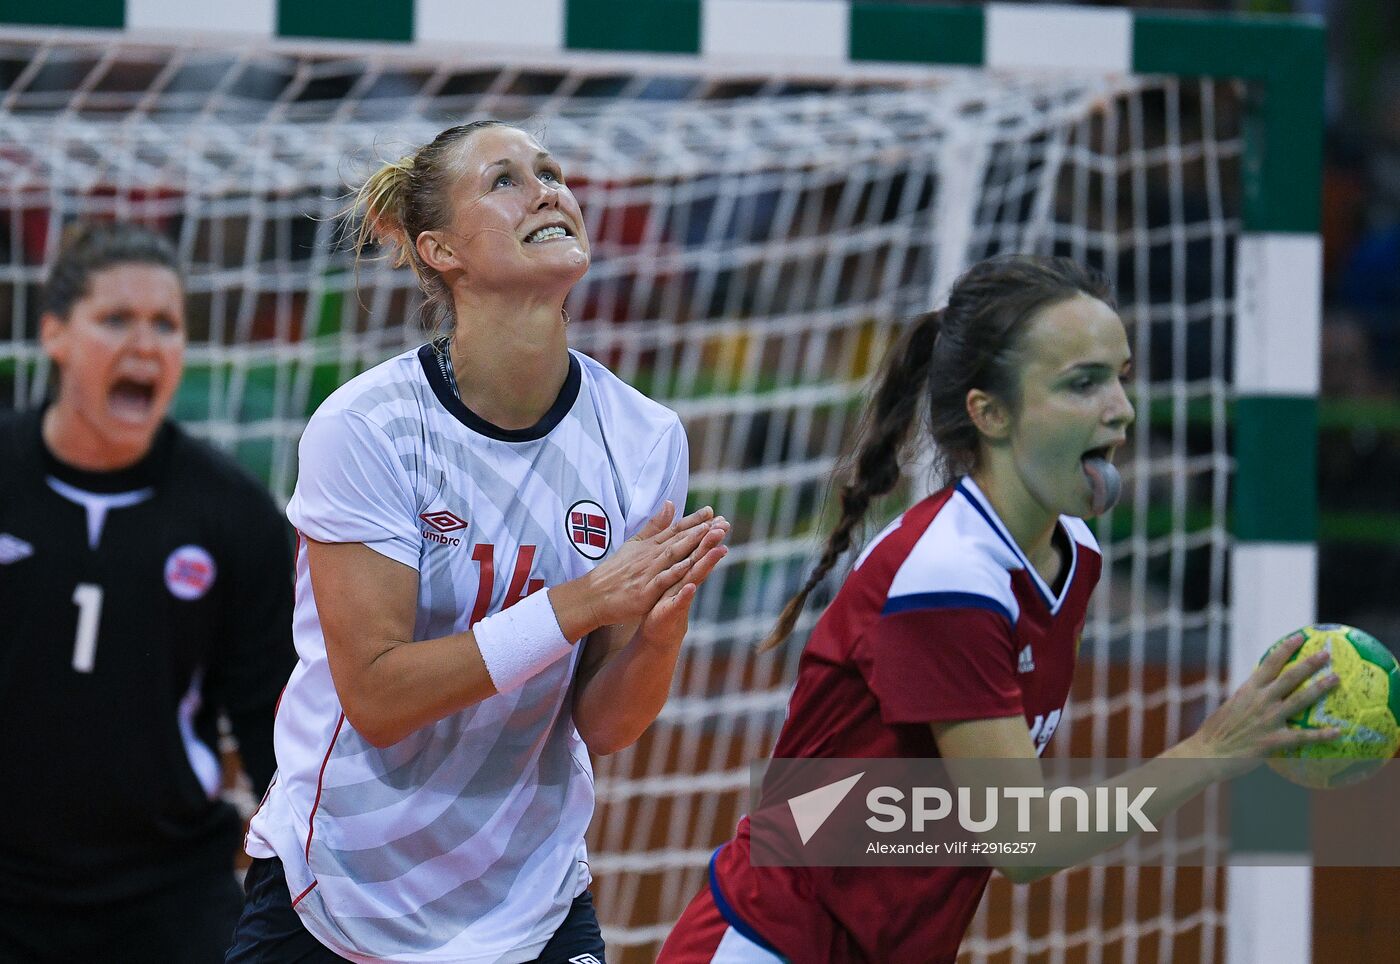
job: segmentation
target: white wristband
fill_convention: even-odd
[[[483,660],[498,693],[504,693],[516,688],[572,650],[572,643],[564,637],[545,589],[539,589],[509,608],[482,619],[471,628]]]

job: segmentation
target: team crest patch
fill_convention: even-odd
[[[33,546],[28,542],[8,533],[0,533],[0,564],[9,564],[14,563],[33,555],[34,551]]]
[[[188,601],[198,599],[205,595],[212,586],[216,577],[216,565],[208,551],[198,545],[185,545],[174,550],[166,560],[164,571],[165,580],[168,590],[177,598]]]
[[[601,559],[609,550],[611,538],[611,527],[606,511],[596,502],[589,500],[580,500],[572,505],[566,514],[565,521],[566,532],[574,548],[582,555],[591,560]]]

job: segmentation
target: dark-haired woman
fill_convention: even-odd
[[[666,699],[696,588],[723,555],[727,524],[707,507],[680,519],[688,478],[687,443],[678,418],[567,345],[563,301],[590,263],[582,215],[556,160],[523,130],[489,121],[456,127],[372,176],[360,191],[361,247],[375,235],[412,269],[449,333],[370,370],[338,389],[313,416],[300,443],[300,478],[287,513],[301,534],[294,629],[300,657],[276,717],[277,780],[251,826],[247,904],[229,961],[603,961],[605,951],[591,900],[584,834],[594,808],[589,750],[608,754],[635,742]]]
[[[1131,353],[1104,281],[1067,260],[1013,255],[977,263],[954,285],[947,308],[915,319],[887,359],[840,494],[842,514],[810,579],[788,605],[765,645],[779,645],[789,634],[809,592],[848,549],[872,499],[892,490],[900,475],[899,453],[912,434],[921,403],[928,407],[930,434],[918,444],[935,447],[950,485],[908,509],[867,544],[807,643],[774,758],[944,758],[955,777],[958,759],[1034,760],[1055,732],[1070,687],[1079,635],[1102,561],[1093,534],[1082,520],[1114,505],[1121,488],[1112,460],[1135,414],[1123,390]],[[661,952],[661,962],[952,962],[992,871],[986,867],[753,867],[749,818],[743,818],[735,839],[718,849],[711,862],[710,883],[688,907]],[[1270,750],[1335,737],[1335,731],[1291,731],[1283,721],[1336,683],[1319,658],[1282,670],[1290,651],[1278,650],[1196,733],[1163,757],[1204,761],[1184,783],[1180,772],[1149,763],[1124,780],[1152,779],[1160,785],[1146,808],[1150,820],[1174,809],[1212,781],[1239,772]],[[1096,850],[1077,842],[1037,849],[1045,867],[1000,867],[1014,881],[1032,880],[1093,856]]]
[[[107,224],[78,229],[61,248],[43,288],[40,334],[43,348],[57,369],[57,395],[39,409],[0,416],[0,774],[0,961],[221,961],[242,903],[233,868],[242,828],[237,812],[219,797],[218,718],[227,715],[256,790],[262,792],[273,773],[272,729],[275,700],[295,659],[291,642],[291,532],[264,489],[230,460],[187,435],[166,417],[181,374],[186,335],[183,285],[175,254],[165,238],[137,225]]]

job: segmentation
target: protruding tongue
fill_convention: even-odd
[[[1083,471],[1089,482],[1092,494],[1092,515],[1100,515],[1116,505],[1122,493],[1122,480],[1118,469],[1104,458],[1097,456],[1087,456],[1082,461]]]

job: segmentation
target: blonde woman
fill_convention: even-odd
[[[490,120],[456,127],[370,178],[360,193],[361,247],[378,237],[415,271],[429,301],[450,323],[450,334],[389,360],[338,389],[311,418],[300,446],[300,476],[287,514],[300,533],[294,632],[300,658],[280,705],[275,734],[279,774],[249,831],[247,900],[228,961],[334,960],[482,962],[604,960],[604,949],[587,889],[590,879],[583,837],[594,806],[588,749],[606,755],[633,743],[665,703],[695,590],[722,558],[728,525],[707,507],[682,518],[688,476],[686,439],[677,417],[567,346],[564,298],[589,267],[589,244],[580,211],[558,164],[531,135]]]

